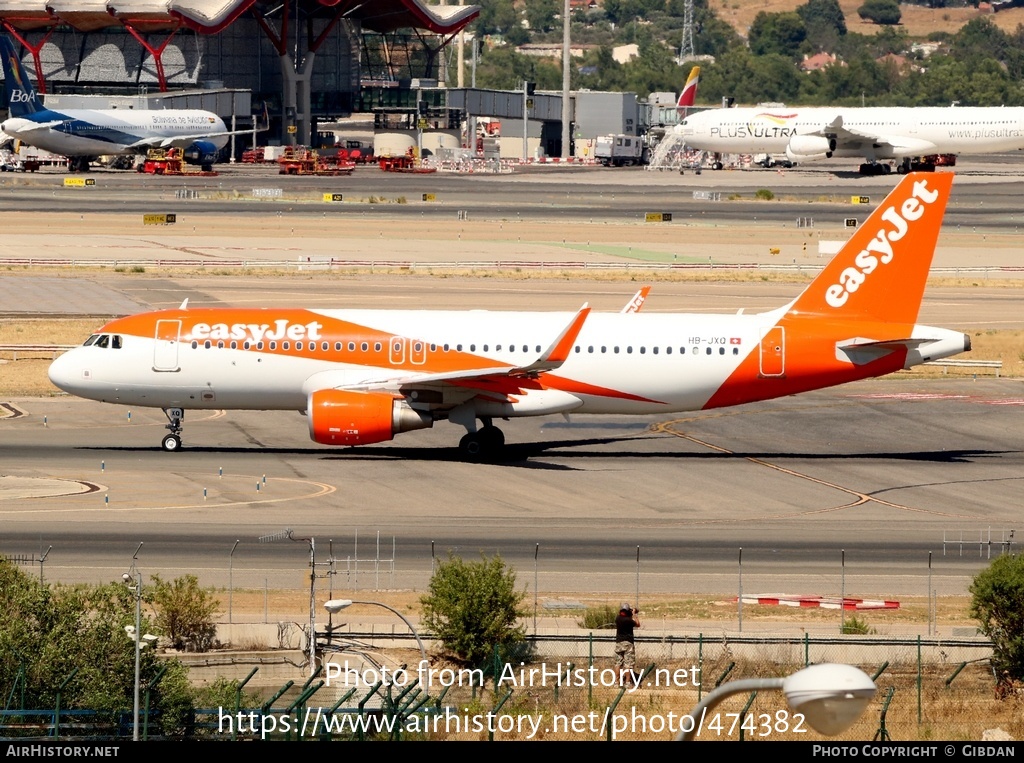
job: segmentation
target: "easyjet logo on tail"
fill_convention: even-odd
[[[845,268],[840,274],[837,282],[828,286],[825,293],[825,303],[834,308],[840,308],[846,304],[851,294],[856,293],[880,265],[888,265],[895,258],[892,244],[904,238],[910,229],[912,223],[920,219],[928,206],[936,202],[939,197],[939,191],[928,188],[926,178],[913,183],[911,195],[900,204],[888,206],[879,218],[886,223],[855,257],[853,266]]]

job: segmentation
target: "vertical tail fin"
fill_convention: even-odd
[[[5,91],[10,117],[24,117],[44,110],[39,101],[37,93],[30,80],[13,45],[6,35],[0,34],[0,56],[2,60],[5,82]]]
[[[791,306],[789,315],[811,314],[831,318],[865,319],[889,323],[916,324],[925,286],[953,180],[953,174],[912,173],[905,176]]]
[[[677,104],[677,109],[682,112],[694,105],[697,88],[699,83],[700,67],[695,65],[690,71],[683,89],[679,97]]]

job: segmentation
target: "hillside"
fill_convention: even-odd
[[[901,8],[902,14],[901,27],[913,37],[924,37],[933,32],[955,33],[967,22],[982,14],[992,19],[999,28],[1006,32],[1011,32],[1024,22],[1024,8],[1011,9],[997,14],[983,13],[973,8],[931,9],[919,6],[903,4]],[[807,0],[709,0],[709,5],[721,19],[729,23],[744,37],[755,16],[762,11],[772,13],[793,11]],[[882,27],[863,22],[856,13],[863,0],[840,0],[840,5],[844,10],[848,31],[863,34],[872,34]]]

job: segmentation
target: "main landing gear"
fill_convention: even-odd
[[[486,418],[484,427],[474,432],[469,432],[461,439],[459,447],[465,459],[469,461],[480,461],[493,459],[500,455],[505,445],[505,440],[503,432]]]
[[[184,410],[179,408],[162,409],[170,422],[165,428],[169,430],[170,434],[166,435],[161,442],[162,449],[167,452],[175,452],[180,450],[182,446],[181,434],[182,430],[182,423],[184,416]]]

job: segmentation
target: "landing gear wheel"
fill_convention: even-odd
[[[485,449],[493,453],[504,447],[505,443],[505,438],[502,430],[497,427],[493,426],[486,426],[477,433],[484,445]]]
[[[460,442],[459,447],[465,459],[469,461],[479,461],[484,458],[486,450],[484,440],[478,432],[470,432],[463,436]]]
[[[167,452],[174,452],[181,449],[182,444],[180,435],[182,431],[182,424],[184,417],[184,410],[180,408],[168,408],[163,410],[170,423],[166,427],[170,433],[164,437],[161,443],[162,449]]]

